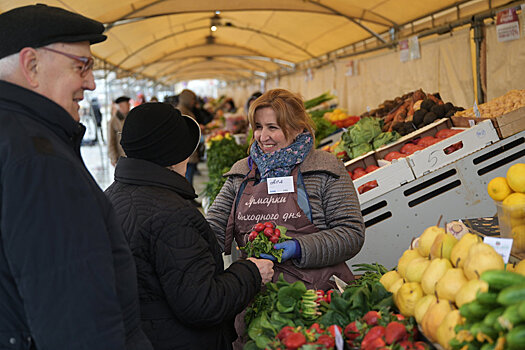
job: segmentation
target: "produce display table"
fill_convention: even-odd
[[[441,168],[426,174],[376,198],[361,204],[361,208],[366,227],[365,244],[358,255],[346,262],[350,265],[375,261],[390,269],[397,265],[397,261],[410,244],[412,239],[420,235],[429,225],[436,224],[441,214],[446,222],[462,218],[493,217],[497,211],[493,201],[487,193],[487,183],[496,176],[504,176],[511,165],[520,162],[525,163],[525,130],[519,133],[485,147]]]

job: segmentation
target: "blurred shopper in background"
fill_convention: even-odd
[[[161,103],[146,103],[133,109],[124,123],[121,142],[127,156],[119,159],[115,171],[115,182],[105,191],[117,212],[134,255],[137,268],[143,327],[156,350],[181,349],[230,349],[236,336],[233,326],[234,317],[245,308],[261,288],[261,284],[270,280],[273,273],[271,261],[263,259],[249,259],[237,262],[225,270],[219,245],[213,232],[199,210],[188,202],[196,197],[193,187],[184,177],[188,160],[198,146],[200,138],[200,127],[193,118],[183,115],[169,104]]]
[[[192,91],[188,89],[184,89],[178,96],[178,100],[177,109],[184,115],[186,115],[196,120],[196,116],[194,112],[196,106],[197,98],[196,94]],[[193,180],[195,173],[197,169],[197,165],[200,159],[197,149],[195,151],[190,157],[187,166],[186,175],[185,173],[186,178],[191,185],[193,185]]]
[[[262,93],[258,91],[256,92],[254,92],[248,99],[245,106],[245,114],[247,117],[249,110],[249,109],[251,105],[256,99],[262,95]]]
[[[80,152],[80,144],[86,128],[79,123],[79,104],[86,90],[94,90],[93,61],[89,45],[105,41],[104,26],[98,22],[60,8],[40,4],[16,8],[0,14],[0,208],[0,349],[45,349],[152,350],[151,344],[141,330],[135,265],[114,210],[84,165]]]
[[[98,134],[100,134],[100,138],[105,145],[105,141],[102,128],[102,123],[103,117],[101,112],[99,103],[97,97],[92,97],[90,105],[91,109],[91,113],[94,119],[96,127],[95,134],[95,142],[99,141],[98,140]]]
[[[119,158],[125,156],[124,150],[122,148],[120,144],[121,134],[123,125],[126,118],[130,110],[130,98],[126,96],[122,96],[117,98],[114,102],[115,106],[114,111],[108,123],[108,154],[111,164],[115,166]]]

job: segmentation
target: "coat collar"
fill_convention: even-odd
[[[115,170],[115,180],[123,183],[144,186],[151,186],[165,188],[176,192],[183,197],[187,199],[193,199],[197,197],[191,184],[181,175],[166,168],[145,160],[132,158],[121,157],[118,161]]]
[[[85,127],[81,124],[73,119],[70,114],[55,102],[42,95],[20,86],[6,81],[0,80],[0,103],[3,109],[10,110],[17,113],[21,113],[32,119],[33,119],[49,128],[58,136],[73,147],[76,151],[78,156],[80,156],[80,143],[85,132]]]
[[[323,172],[328,173],[336,177],[340,177],[340,171],[336,165],[338,164],[333,161],[334,156],[327,152],[315,149],[312,149],[303,162],[299,165],[299,169],[303,175],[312,172]],[[239,161],[232,166],[231,170],[224,174],[224,176],[237,175],[245,176],[250,170],[248,162],[248,157]]]

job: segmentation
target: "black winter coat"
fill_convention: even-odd
[[[77,350],[153,349],[141,329],[135,267],[131,253],[111,205],[84,165],[80,155],[80,144],[85,128],[73,119],[62,107],[43,96],[16,85],[0,80],[0,349]]]
[[[157,350],[172,349],[229,349],[236,336],[233,326],[234,317],[246,307],[261,287],[261,277],[255,264],[247,260],[234,263],[225,271],[220,249],[214,233],[203,216],[189,200],[196,197],[194,190],[184,177],[165,168],[144,160],[120,157],[115,170],[115,182],[106,190],[106,194],[112,203],[122,224],[136,261],[142,316],[143,328]]]

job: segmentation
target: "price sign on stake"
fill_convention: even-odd
[[[510,238],[485,237],[484,238],[484,243],[485,243],[493,247],[496,251],[496,252],[502,256],[505,264],[507,264],[510,256],[511,249],[512,249],[513,240],[514,239]]]
[[[477,103],[477,102],[474,102],[474,104],[473,109],[476,117],[478,118],[482,117],[481,116]]]
[[[339,350],[344,350],[344,341],[342,336],[337,327],[333,327],[335,328],[335,337],[336,349]]]

